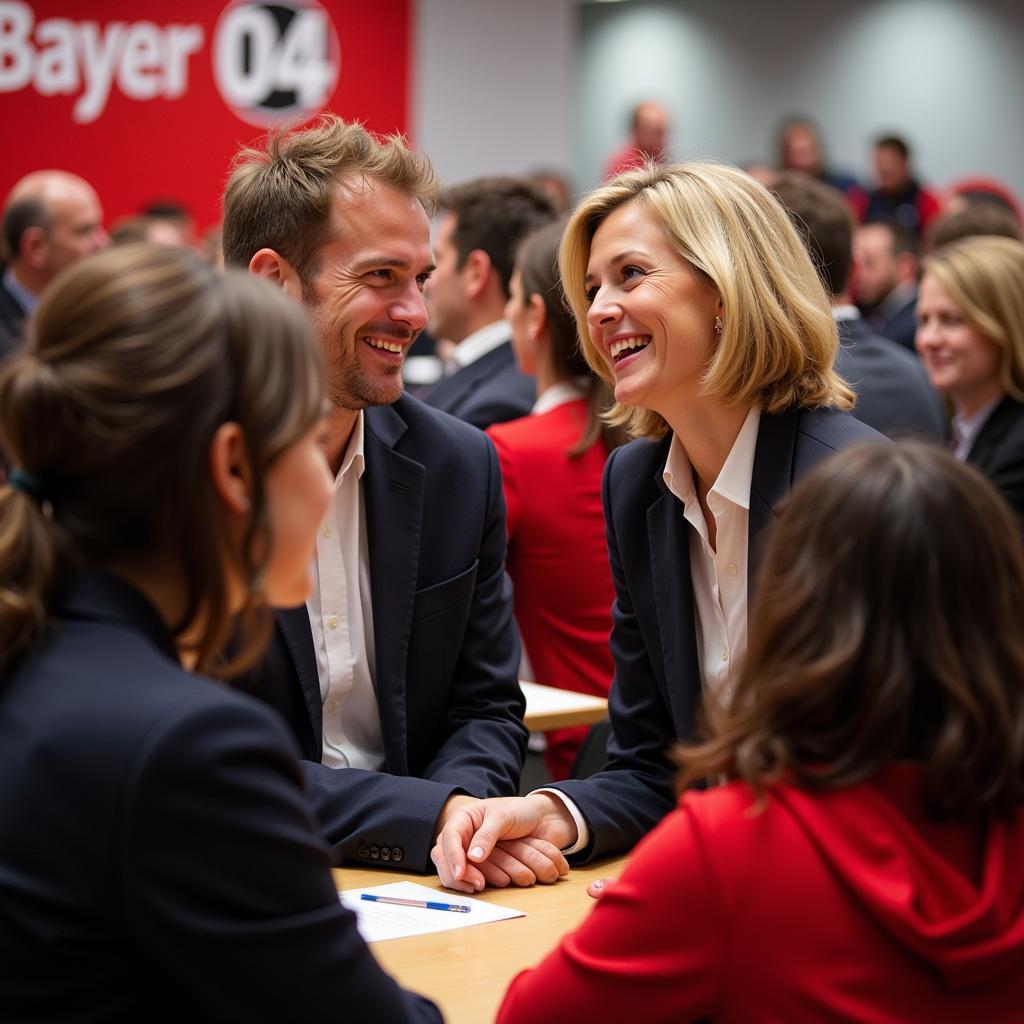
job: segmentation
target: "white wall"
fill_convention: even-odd
[[[543,164],[570,173],[574,162],[569,131],[572,121],[572,74],[575,22],[575,0],[415,0],[412,135],[417,145],[430,155],[444,182],[451,184],[483,174],[531,172]]]
[[[415,0],[413,135],[449,183],[486,173],[529,171],[544,163],[572,171],[580,188],[594,185],[607,154],[622,141],[629,109],[638,98],[662,97],[674,113],[677,156],[715,156],[739,162],[772,156],[775,126],[782,115],[795,110],[813,115],[825,128],[834,164],[863,175],[869,171],[870,139],[882,130],[899,129],[914,143],[922,175],[939,186],[964,173],[985,172],[1003,179],[1024,197],[1024,139],[1018,106],[1024,97],[1024,2],[1018,0],[635,0],[616,4],[573,0]]]
[[[783,3],[736,0],[691,0],[687,2],[592,3],[580,6],[579,60],[576,64],[576,172],[584,187],[596,183],[605,155],[621,140],[628,111],[636,100],[650,96],[664,98],[674,115],[676,157],[715,156],[737,162],[773,156],[775,127],[783,115],[797,111],[813,116],[825,130],[834,165],[867,176],[871,137],[890,129],[906,135],[914,147],[921,176],[939,185],[964,174],[982,172],[1002,178],[1024,197],[1024,139],[1017,110],[1024,93],[1024,6],[1017,0],[796,0]]]

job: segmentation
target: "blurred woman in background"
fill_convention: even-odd
[[[76,263],[44,292],[23,350],[0,369],[0,429],[15,468],[0,495],[0,999],[2,1020],[170,1020],[438,1021],[435,1007],[399,989],[378,967],[337,898],[326,850],[303,795],[300,772],[282,721],[262,706],[199,675],[226,675],[259,657],[270,623],[268,605],[301,603],[310,592],[313,542],[332,489],[322,448],[325,396],[320,352],[299,306],[247,275],[215,272],[187,250],[134,244]],[[238,657],[226,665],[219,655],[234,630]]]
[[[613,590],[607,555],[601,499],[601,478],[607,454],[626,439],[623,429],[606,425],[601,418],[612,402],[610,388],[591,372],[578,346],[574,320],[566,305],[558,276],[556,257],[565,222],[556,222],[528,236],[519,249],[504,315],[511,325],[513,348],[519,368],[537,379],[537,400],[531,416],[488,428],[501,464],[508,525],[508,570],[514,584],[516,616],[534,679],[545,685],[607,697],[613,670],[609,643]],[[546,764],[553,780],[567,779],[587,729],[584,725],[547,732]]]
[[[1024,522],[1024,242],[1004,237],[981,236],[950,243],[926,259],[917,307],[918,328],[915,342],[933,386],[948,397],[954,408],[953,428],[957,457],[973,464],[989,478]]]
[[[981,475],[932,445],[853,448],[824,463],[796,487],[771,539],[753,609],[748,655],[729,707],[711,709],[712,739],[681,749],[682,783],[725,776],[728,784],[683,794],[678,807],[637,849],[620,879],[608,889],[584,923],[538,966],[515,979],[498,1016],[500,1024],[593,1020],[745,1022],[759,1020],[807,1024],[830,1020],[886,1024],[1019,1020],[1024,1002],[1024,633],[1024,551],[1010,511]]]

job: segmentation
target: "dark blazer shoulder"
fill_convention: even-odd
[[[798,443],[811,446],[816,445],[832,450],[839,450],[849,445],[861,442],[875,441],[882,442],[886,440],[880,432],[856,419],[852,413],[829,407],[795,410]]]

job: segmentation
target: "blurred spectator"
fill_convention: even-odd
[[[926,237],[928,251],[933,251],[958,239],[975,236],[998,236],[1022,239],[1021,226],[1010,210],[996,203],[976,201],[967,202],[960,201],[952,210],[943,213],[930,224]]]
[[[4,266],[0,280],[0,357],[19,344],[24,320],[32,314],[43,289],[63,268],[107,245],[110,241],[103,227],[103,211],[96,192],[86,181],[74,174],[59,170],[43,170],[30,173],[13,187],[5,203],[3,217]]]
[[[172,199],[158,199],[148,202],[141,214],[157,226],[157,237],[149,239],[159,243],[197,248],[197,236],[193,217],[182,204]]]
[[[916,326],[915,314],[918,284],[920,242],[915,233],[893,222],[876,222],[858,227],[854,240],[854,260],[853,297],[871,329],[913,351]]]
[[[858,218],[862,216],[867,204],[867,195],[855,177],[828,166],[820,131],[811,119],[801,116],[791,116],[782,122],[778,134],[778,166],[781,171],[798,171],[840,191]]]
[[[1019,225],[1024,226],[1024,219],[1019,201],[1010,188],[998,180],[985,177],[974,176],[960,179],[949,186],[948,192],[943,208],[943,213],[964,208],[969,204],[976,202],[1004,209],[1010,212]]]
[[[890,220],[920,236],[931,220],[939,213],[940,206],[938,198],[918,182],[912,172],[910,146],[901,136],[885,135],[876,140],[874,150],[874,162],[877,184],[869,193],[863,219],[867,222],[879,220]]]
[[[1000,237],[969,237],[942,247],[925,260],[918,312],[917,348],[934,386],[948,396],[955,410],[953,421],[956,456],[974,465],[996,486],[1024,523],[1024,242]]]
[[[893,439],[910,436],[942,442],[946,437],[945,416],[940,399],[931,386],[917,357],[892,342],[872,332],[850,300],[849,287],[853,257],[853,221],[851,211],[839,191],[798,172],[783,172],[773,188],[802,236],[831,300],[833,314],[838,326],[840,346],[835,368],[858,395],[853,415]]]
[[[631,137],[628,143],[612,155],[607,163],[604,176],[606,180],[624,172],[641,166],[648,160],[658,163],[666,162],[669,122],[669,115],[664,107],[654,101],[644,101],[634,107],[630,120]]]
[[[567,213],[572,205],[572,190],[569,178],[560,171],[550,168],[542,168],[534,171],[529,177],[531,181],[543,191],[554,203],[559,213]]]
[[[556,219],[556,210],[550,199],[528,179],[516,177],[484,177],[447,190],[441,196],[442,217],[434,245],[436,267],[426,284],[425,295],[431,335],[456,343],[451,358],[456,370],[421,395],[425,402],[483,429],[493,424],[529,414],[536,397],[535,380],[517,370],[510,340],[510,325],[503,319],[516,250],[521,239],[529,232]]]
[[[181,232],[173,223],[162,219],[142,215],[121,218],[112,226],[110,234],[112,242],[116,245],[146,242],[153,244],[181,247],[185,246]]]

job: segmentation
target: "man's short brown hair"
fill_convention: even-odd
[[[417,197],[429,215],[434,210],[438,188],[436,175],[427,157],[411,151],[403,137],[394,134],[380,139],[358,123],[348,123],[333,115],[323,115],[314,127],[300,131],[270,132],[263,148],[245,147],[235,157],[223,201],[223,248],[225,264],[246,268],[254,254],[262,248],[272,248],[294,268],[307,292],[319,270],[319,250],[332,237],[331,207],[337,187],[371,179]]]
[[[528,178],[494,176],[481,178],[444,190],[440,200],[440,206],[458,218],[451,238],[457,253],[457,266],[461,268],[472,250],[481,250],[487,254],[498,275],[504,293],[507,299],[518,244],[528,233],[555,220],[558,215],[554,202]]]
[[[772,187],[802,237],[826,289],[833,297],[845,291],[852,266],[853,218],[848,206],[840,191],[798,172],[780,172]]]

